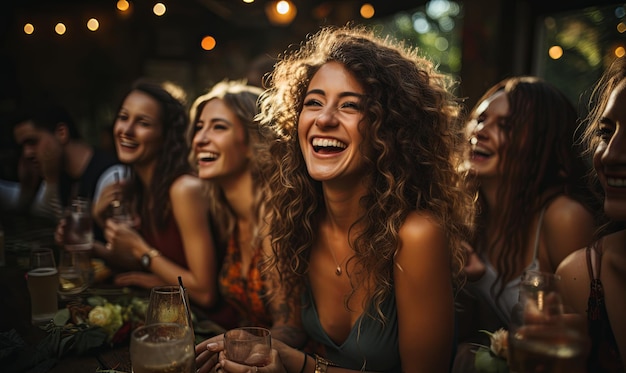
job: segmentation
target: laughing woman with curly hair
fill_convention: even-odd
[[[365,28],[348,26],[341,28],[324,28],[294,51],[287,52],[277,64],[271,76],[269,88],[262,97],[261,122],[281,136],[271,149],[275,168],[268,178],[270,187],[269,208],[272,255],[270,267],[279,274],[283,293],[291,296],[286,303],[309,337],[321,345],[320,356],[310,356],[277,341],[270,366],[258,368],[259,372],[284,371],[292,372],[335,371],[340,369],[372,371],[445,372],[449,367],[453,348],[455,281],[464,264],[460,243],[468,232],[472,207],[472,197],[463,190],[455,162],[459,131],[455,128],[458,105],[450,91],[449,80],[416,51],[391,40],[379,38]],[[238,371],[238,364],[223,358],[219,364],[225,371]]]

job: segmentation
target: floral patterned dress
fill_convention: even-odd
[[[246,273],[248,277],[242,277],[242,268],[241,251],[233,234],[229,241],[219,278],[219,285],[220,291],[225,300],[235,308],[240,313],[240,326],[249,325],[267,327],[271,327],[272,323],[272,319],[267,306],[267,293],[263,278],[259,267],[262,257],[262,252],[261,248],[257,248],[252,258],[250,266]]]

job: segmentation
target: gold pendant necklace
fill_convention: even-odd
[[[328,248],[331,253],[333,260],[336,266],[335,271],[335,275],[339,277],[340,276],[341,276],[343,272],[341,266],[346,260],[347,256],[341,263],[338,263],[334,252],[327,239]]]

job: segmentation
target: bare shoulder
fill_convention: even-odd
[[[555,226],[555,227],[580,224],[593,224],[593,217],[591,212],[581,203],[570,197],[562,195],[555,198],[549,205],[545,213],[545,223],[549,226]]]
[[[442,228],[435,218],[429,213],[425,212],[417,212],[416,211],[409,213],[401,227],[399,233],[401,240],[409,242],[417,242],[425,240],[428,241],[443,235]]]
[[[427,256],[438,255],[443,251],[438,249],[445,248],[445,235],[441,226],[432,214],[425,212],[411,212],[406,218],[399,231],[400,245],[398,253],[399,257],[409,256],[413,258],[417,256],[422,257]]]
[[[170,197],[175,198],[187,198],[191,197],[195,198],[203,195],[205,182],[201,179],[192,175],[186,174],[178,177],[172,184],[170,188]]]
[[[584,314],[587,304],[587,298],[589,294],[590,284],[590,278],[587,265],[586,249],[584,248],[573,252],[564,259],[557,268],[556,272],[561,278],[559,286],[565,304],[571,308],[577,313]]]

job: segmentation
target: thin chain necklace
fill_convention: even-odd
[[[342,275],[343,271],[341,267],[348,257],[348,256],[345,257],[341,263],[338,263],[333,249],[331,245],[330,244],[328,237],[327,239],[327,246],[329,250],[330,251],[334,262],[336,266],[335,271],[335,275],[339,277],[340,276]]]

